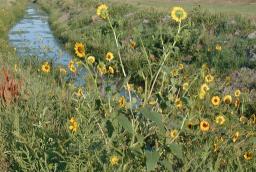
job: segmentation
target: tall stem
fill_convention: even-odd
[[[148,99],[150,98],[153,91],[154,87],[156,83],[156,79],[157,80],[160,73],[164,64],[165,64],[165,62],[170,54],[170,52],[166,53],[168,54],[165,54],[164,58],[159,68],[152,84],[151,89],[150,91],[147,99]],[[181,27],[181,22],[179,22],[178,32],[177,32],[176,36],[180,33]],[[176,44],[177,42],[177,40],[174,40],[173,44],[172,45],[173,48]]]

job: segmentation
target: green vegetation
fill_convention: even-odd
[[[1,3],[5,15],[1,15],[0,26],[3,36],[1,36],[0,65],[5,67],[1,70],[0,85],[0,143],[0,168],[9,171],[207,171],[255,171],[256,141],[255,71],[256,63],[248,52],[253,52],[256,38],[249,39],[248,35],[256,29],[250,20],[239,15],[212,14],[199,8],[189,11],[187,18],[182,11],[183,18],[180,22],[176,12],[172,17],[167,12],[151,9],[138,8],[132,5],[108,3],[108,9],[94,0],[38,0],[39,4],[49,13],[51,25],[56,35],[75,56],[68,66],[57,67],[37,59],[18,60],[14,50],[7,43],[7,32],[15,21],[21,16],[26,4],[25,1],[12,1],[11,5]],[[85,79],[86,84],[77,86],[75,82],[79,69],[87,69],[87,74],[79,79]],[[96,15],[96,7],[102,10]],[[86,52],[84,56],[83,44]]]

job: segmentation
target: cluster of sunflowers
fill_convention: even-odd
[[[153,116],[146,116],[150,119],[143,122],[145,123],[156,120],[156,122],[162,124],[163,121],[158,120],[159,116],[164,116],[164,112],[169,115],[177,113],[178,115],[183,114],[180,128],[174,127],[170,129],[165,126],[168,130],[165,134],[165,139],[172,138],[171,143],[176,142],[186,144],[183,138],[187,135],[184,130],[185,123],[191,129],[198,126],[198,130],[194,131],[195,135],[202,137],[208,132],[213,132],[222,127],[230,133],[232,142],[235,143],[241,138],[241,131],[229,131],[225,125],[229,119],[234,117],[228,117],[219,111],[222,110],[216,110],[218,107],[227,113],[234,115],[234,116],[240,114],[241,108],[242,92],[240,89],[236,89],[234,93],[221,96],[215,85],[216,78],[211,72],[206,64],[202,66],[202,73],[203,78],[200,82],[199,87],[192,89],[190,88],[193,86],[192,81],[181,84],[179,89],[167,97],[173,105],[164,109],[160,104],[160,97],[164,97],[163,89],[162,87],[164,82],[158,82],[168,56],[167,54],[158,65],[159,69],[156,71],[151,83],[143,89],[142,86],[138,86],[136,93],[139,95],[143,95],[143,91],[145,91],[144,96],[140,96],[140,100],[145,103],[140,105],[141,106],[149,108]],[[118,72],[117,64],[119,65],[125,79],[127,74],[123,66],[123,63],[115,30],[112,26],[107,4],[102,4],[97,7],[96,14],[102,19],[108,21],[113,31],[113,34],[116,40],[117,52],[119,62],[115,61],[115,55],[111,52],[107,52],[104,58],[105,62],[102,62],[86,52],[85,44],[81,43],[76,43],[74,49],[79,61],[71,60],[68,65],[69,70],[73,73],[77,73],[77,68],[81,63],[88,71],[92,67],[101,76],[107,74],[111,76]],[[122,112],[125,111],[125,115],[130,117],[123,117],[127,122],[132,121],[132,128],[133,136],[136,132],[140,132],[135,124],[140,123],[140,119],[134,114],[141,114],[140,110],[133,109],[132,102],[132,91],[135,92],[132,84],[126,81],[123,86],[128,94],[128,98],[125,96],[119,96],[117,103]],[[180,7],[174,7],[170,12],[171,18],[179,24],[178,34],[182,31],[181,22],[186,19],[188,15],[184,9]],[[69,130],[74,134],[79,132],[78,123],[77,119],[73,116],[69,121]],[[171,70],[171,78],[179,78],[179,74],[184,72],[185,65],[181,63],[178,66]],[[110,157],[109,161],[112,166],[117,166],[124,159],[118,154],[114,154]],[[220,143],[224,144],[224,138],[218,135],[213,144],[213,151],[218,152],[221,146]],[[255,125],[256,122],[254,114],[249,121],[244,115],[239,118],[240,122],[250,125]],[[244,151],[242,154],[245,160],[252,160],[254,149],[248,149],[248,151]],[[169,156],[164,154],[169,151],[163,144],[161,149],[157,140],[154,146],[159,150],[162,150],[162,154],[168,158]],[[50,66],[46,61],[42,66],[42,71],[46,73],[50,73]],[[76,93],[77,97],[81,97],[84,96],[83,89],[79,88]],[[223,50],[221,44],[216,44],[215,50],[219,52]],[[211,124],[211,119],[208,119],[209,115],[203,115],[209,113],[209,114],[216,113],[212,117],[215,124]],[[130,44],[132,48],[136,48],[137,46],[135,41],[131,40]],[[200,113],[199,117],[191,117],[189,113]],[[59,72],[66,74],[66,70],[62,67]],[[129,124],[124,124],[123,128],[129,130]],[[198,104],[192,106],[193,103],[188,103],[189,101],[194,102],[199,102],[199,106]],[[106,106],[110,107],[111,105],[109,98]],[[162,84],[160,90],[154,86]],[[150,133],[153,128],[149,128],[146,132]],[[207,103],[206,108],[203,104],[201,108],[201,103]],[[170,115],[170,119],[166,119],[166,122],[174,117]],[[113,113],[112,108],[109,108],[110,113]],[[130,140],[135,141],[135,135]],[[174,40],[173,47],[177,44]],[[129,100],[130,106],[126,105]],[[102,130],[103,135],[105,138],[104,130]],[[192,120],[196,118],[196,123]],[[256,134],[254,133],[249,135],[252,136]],[[215,140],[213,139],[209,138],[209,140]]]

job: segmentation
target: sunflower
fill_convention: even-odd
[[[109,60],[109,62],[113,60],[114,56],[112,52],[108,52],[105,57],[108,62]]]
[[[188,90],[189,86],[189,84],[188,83],[184,83],[182,86],[182,89],[186,91]]]
[[[199,94],[199,98],[202,100],[205,98],[206,94],[206,92],[201,90],[200,90]]]
[[[75,118],[73,117],[69,120],[70,124],[69,128],[72,132],[76,132],[78,129],[78,124]]]
[[[205,82],[209,83],[213,82],[214,78],[212,75],[208,74],[205,78]]]
[[[232,102],[232,96],[231,95],[227,95],[223,97],[225,98],[223,99],[225,104],[231,104]]]
[[[98,71],[100,74],[101,75],[108,73],[107,72],[107,70],[105,64],[101,63],[97,66]]]
[[[76,69],[75,64],[73,60],[71,60],[68,65],[69,70],[74,73],[76,72]]]
[[[221,45],[220,44],[216,44],[216,45],[215,49],[220,52],[222,49]]]
[[[49,64],[47,63],[49,62],[45,62],[41,67],[41,70],[45,73],[49,73],[50,72],[50,68],[51,68]]]
[[[235,102],[234,100],[235,107],[239,107],[240,105],[240,99],[235,99]]]
[[[244,124],[248,121],[247,117],[246,117],[242,115],[239,119],[240,122]]]
[[[60,75],[61,74],[66,75],[67,72],[65,68],[59,68]]]
[[[210,127],[210,124],[206,121],[204,120],[200,122],[200,130],[204,132],[205,132],[209,131]]]
[[[170,14],[172,19],[176,21],[177,22],[181,22],[181,21],[186,19],[187,18],[187,14],[185,10],[183,8],[179,7],[173,7],[175,8],[171,9]]]
[[[208,85],[205,83],[201,85],[200,91],[205,92],[206,93],[209,89]]]
[[[246,152],[244,155],[245,160],[251,160],[253,157],[253,153],[251,152]]]
[[[172,76],[175,77],[179,75],[179,71],[177,69],[173,69],[171,72]]]
[[[93,56],[89,56],[86,61],[88,64],[93,64],[95,61],[95,57]]]
[[[222,115],[220,115],[215,118],[215,122],[220,125],[223,125],[225,122],[225,117]]]
[[[178,70],[183,70],[184,68],[184,64],[179,64],[178,68],[180,69]]]
[[[108,17],[108,6],[105,4],[100,4],[97,8],[96,13],[100,18],[105,19]]]
[[[80,58],[84,58],[85,56],[85,48],[84,44],[80,43],[76,43],[74,48],[76,55]]]
[[[83,96],[83,92],[82,88],[79,88],[76,93],[75,93],[77,97],[79,97]]]
[[[233,135],[232,140],[234,143],[238,140],[240,133],[238,131]]]
[[[118,163],[120,159],[118,156],[114,155],[110,157],[110,164],[113,166],[118,165]]]
[[[220,44],[216,44],[215,48],[217,51],[221,51],[222,49],[221,45]]]
[[[175,106],[180,109],[183,107],[183,103],[180,98],[177,98],[175,101]]]
[[[172,130],[168,132],[168,136],[171,138],[176,138],[178,135],[178,130],[174,129],[175,130]]]
[[[221,101],[220,97],[218,96],[213,96],[211,100],[212,104],[215,106],[219,106]]]
[[[241,92],[238,88],[237,91],[236,89],[234,93],[235,97],[239,97],[241,93]]]
[[[130,44],[131,48],[135,49],[136,47],[136,42],[132,40],[130,40]]]
[[[123,108],[124,106],[125,108],[126,102],[124,95],[123,97],[122,95],[119,99],[118,104],[119,102],[119,107]]]
[[[108,73],[110,74],[114,74],[114,70],[113,67],[109,66],[108,69]]]

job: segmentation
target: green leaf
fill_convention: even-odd
[[[256,137],[252,137],[248,139],[248,142],[254,144],[256,144]]]
[[[146,159],[147,172],[148,171],[150,171],[154,170],[160,157],[159,153],[156,151],[150,152],[152,151],[145,151]]]
[[[162,120],[161,114],[157,112],[152,111],[148,108],[142,108],[141,112],[144,117],[154,122],[156,122],[156,123],[162,132],[166,131],[165,130],[163,126],[164,126]]]
[[[132,133],[133,133],[133,130],[132,125],[128,118],[123,114],[122,114],[118,116],[117,119],[119,123],[127,132]]]
[[[170,172],[173,172],[172,165],[172,163],[168,162],[170,161],[164,160],[160,163]]]
[[[178,144],[173,144],[175,143],[171,144],[170,143],[169,147],[171,150],[171,151],[177,158],[182,159],[183,158],[182,145]]]
[[[156,122],[158,124],[162,124],[161,116],[162,115],[157,112],[152,111],[147,108],[143,108],[141,111],[141,112],[143,115],[143,116],[152,121]]]

